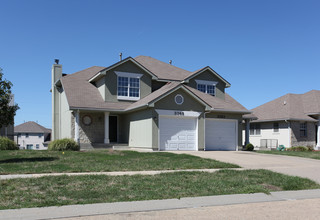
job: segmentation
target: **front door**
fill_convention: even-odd
[[[110,142],[117,142],[117,122],[118,124],[117,120],[117,116],[109,116],[109,138]]]

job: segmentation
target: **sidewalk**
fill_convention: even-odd
[[[154,175],[162,173],[184,172],[205,172],[212,173],[221,170],[221,168],[219,169],[196,169],[176,170],[158,170],[138,171],[127,171],[99,172],[90,172],[70,173],[49,173],[29,174],[16,174],[0,175],[0,180],[10,179],[25,178],[37,178],[45,176],[61,176],[65,175],[70,176],[91,175],[108,175],[113,176],[134,175]],[[223,169],[244,170],[246,170],[242,168],[223,168]]]
[[[26,220],[64,218],[87,216],[93,216],[122,213],[142,212],[166,210],[174,210],[179,209],[194,208],[231,205],[240,204],[260,203],[267,202],[283,201],[300,200],[320,198],[320,189],[313,190],[287,191],[273,192],[269,195],[261,193],[212,196],[187,198],[175,199],[141,201],[109,203],[92,204],[84,205],[75,205],[56,207],[37,208],[6,210],[0,210],[0,219],[12,220],[21,219]]]

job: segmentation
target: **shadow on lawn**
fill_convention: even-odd
[[[31,162],[39,162],[52,161],[60,159],[57,157],[34,157],[32,158],[17,158],[2,160],[0,160],[0,164],[10,163],[14,163]]]

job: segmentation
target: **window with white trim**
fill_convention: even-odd
[[[213,96],[215,96],[216,84],[218,83],[213,81],[199,80],[195,80],[197,84],[197,89],[202,92],[209,94]]]
[[[142,76],[142,74],[133,73],[123,72],[116,71],[115,73],[116,73],[118,77],[117,86],[117,95],[118,99],[127,100],[139,100],[140,98],[140,79]]]

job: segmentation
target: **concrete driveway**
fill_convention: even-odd
[[[320,184],[320,160],[311,159],[299,157],[277,155],[254,153],[256,152],[236,151],[176,151],[172,153],[182,154],[183,153],[205,158],[215,159],[216,160],[236,164],[244,168],[251,169],[265,169],[281,173],[290,175],[303,177],[311,179],[315,181]]]

